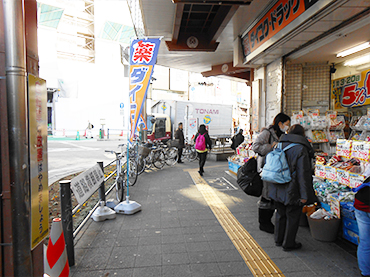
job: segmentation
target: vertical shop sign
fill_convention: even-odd
[[[31,249],[34,249],[48,235],[49,213],[49,208],[48,203],[49,199],[48,190],[48,171],[47,148],[47,96],[46,81],[30,74],[29,73],[28,80],[29,104],[29,129],[30,161],[30,181],[31,203]]]
[[[129,86],[130,108],[130,141],[131,143],[139,123],[145,125],[145,123],[142,116],[141,116],[148,89],[159,49],[160,43],[160,38],[156,39],[137,39],[132,41],[130,49],[130,63]]]
[[[259,131],[259,125],[260,105],[260,96],[262,84],[262,80],[260,79],[257,80],[252,82],[252,125],[251,123],[252,130],[257,131]]]
[[[370,104],[370,69],[363,71],[359,74],[357,74],[333,80],[331,87],[331,97],[334,101],[334,108],[338,109],[368,105]]]
[[[242,37],[242,41],[243,51],[244,57],[246,57],[275,35],[301,15],[317,2],[319,0],[279,0],[253,27],[247,34]]]

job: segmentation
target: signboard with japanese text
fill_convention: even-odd
[[[353,158],[357,158],[363,161],[369,161],[370,149],[370,144],[369,142],[361,141],[352,141],[352,146],[351,157]]]
[[[350,173],[348,171],[341,169],[337,169],[337,181],[341,184],[348,186],[350,186]]]
[[[320,164],[316,164],[315,169],[315,176],[320,178],[325,179],[326,177],[326,175],[325,166]]]
[[[333,181],[336,181],[337,177],[337,175],[336,168],[331,166],[325,166],[325,169],[326,179]]]
[[[359,74],[357,74],[333,80],[332,79],[331,92],[331,97],[334,101],[334,109],[338,109],[354,107],[362,106],[370,104],[370,69],[363,71]]]
[[[352,173],[350,171],[349,175],[350,179],[350,185],[348,185],[352,188],[356,188],[360,186],[365,180],[366,179],[365,176],[364,176],[360,174]]]
[[[337,139],[336,155],[341,156],[349,159],[351,157],[352,141],[350,140],[341,139]]]
[[[46,81],[30,74],[29,73],[28,80],[29,116],[29,124],[30,178],[31,210],[31,249],[33,249],[40,243],[41,243],[48,234],[49,230],[49,201],[48,178],[47,139],[47,94]]]
[[[331,210],[331,211],[333,214],[334,215],[339,219],[340,217],[340,201],[335,196],[331,195],[329,197],[329,203]]]
[[[160,38],[156,39],[136,39],[132,41],[130,49],[130,63],[129,86],[130,108],[130,142],[132,142],[135,132],[140,124],[146,127],[142,115],[144,104],[149,86],[160,45]]]
[[[243,53],[245,58],[246,57],[279,32],[296,19],[306,11],[319,0],[279,0],[248,32],[247,34],[242,37]]]
[[[78,203],[81,205],[99,188],[104,179],[104,174],[98,163],[96,165],[82,173],[77,176],[71,180],[71,188]]]

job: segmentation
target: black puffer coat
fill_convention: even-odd
[[[266,182],[266,192],[269,198],[270,198],[285,205],[300,205],[300,199],[308,200],[306,204],[311,204],[317,201],[313,187],[312,172],[312,167],[311,160],[314,156],[314,151],[310,144],[305,137],[294,134],[288,134],[282,136],[280,140],[284,149],[288,144],[295,143],[299,144],[285,151],[285,153],[289,166],[292,178],[291,182],[287,184],[275,184]]]

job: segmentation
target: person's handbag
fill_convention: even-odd
[[[252,157],[242,166],[238,169],[237,176],[237,182],[240,188],[248,195],[254,196],[257,197],[261,196],[262,193],[263,185],[261,178],[257,171],[257,163],[256,158]]]

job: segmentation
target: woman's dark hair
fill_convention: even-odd
[[[283,113],[280,113],[276,115],[273,121],[273,122],[272,126],[276,133],[279,138],[283,133],[280,129],[278,124],[280,123],[280,122],[284,124],[286,122],[291,120],[291,118],[287,115]]]
[[[305,132],[304,127],[299,124],[294,124],[296,125],[291,126],[288,132],[288,134],[293,134],[300,135],[305,137]]]
[[[203,135],[207,130],[206,129],[205,125],[203,124],[202,123],[199,127],[198,132]]]

